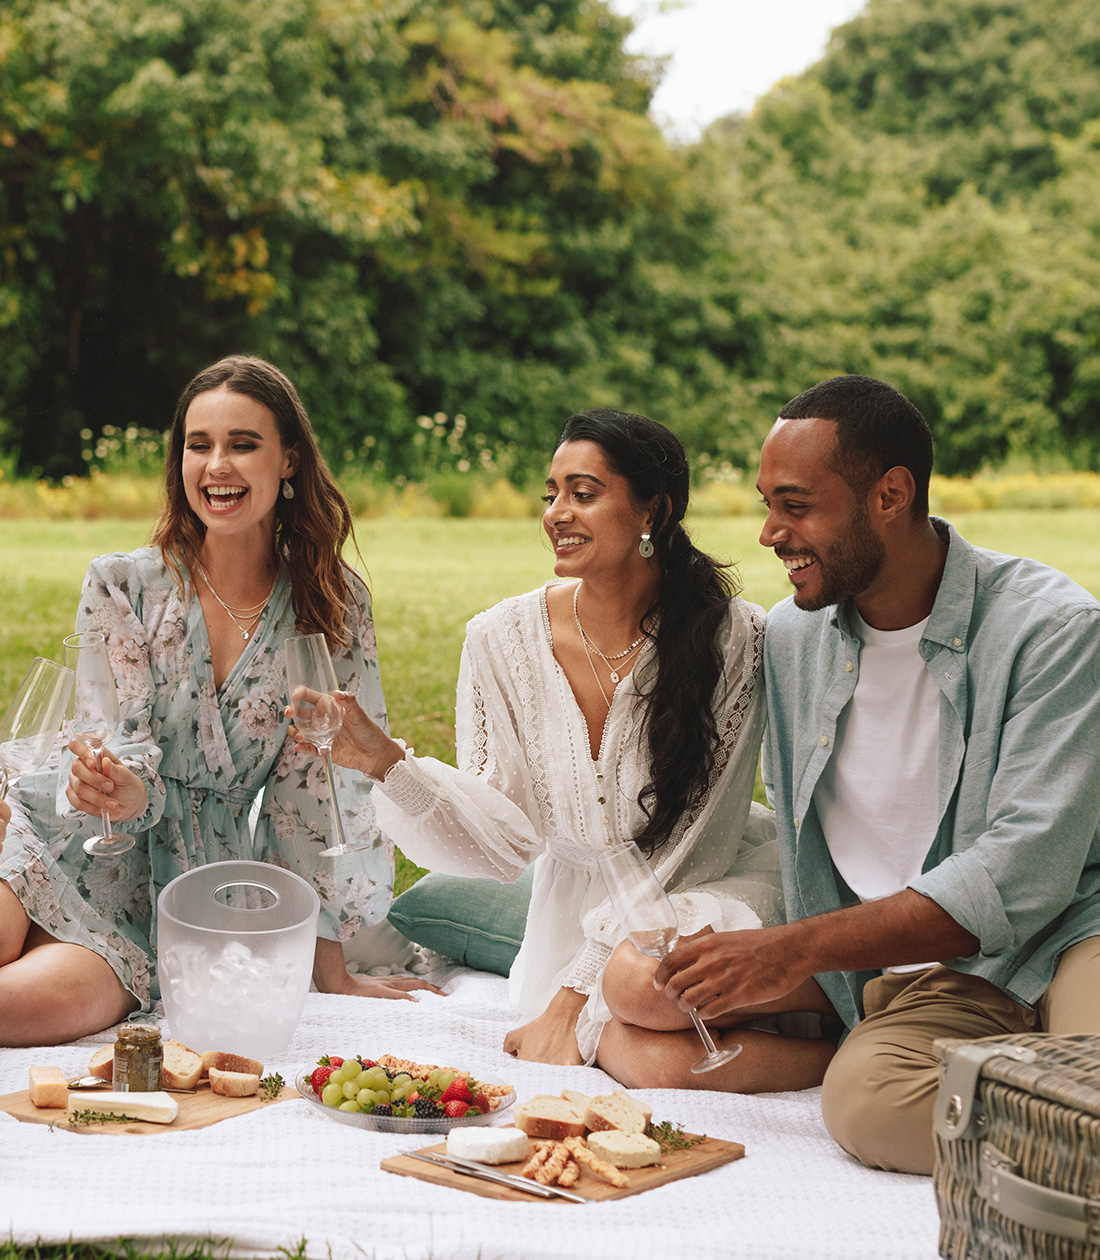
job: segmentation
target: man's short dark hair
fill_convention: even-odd
[[[858,375],[841,375],[815,385],[789,401],[779,412],[780,419],[818,418],[835,422],[837,445],[829,466],[840,475],[856,494],[865,494],[869,487],[890,468],[901,466],[911,471],[916,487],[912,511],[928,514],[928,487],[933,464],[933,441],[929,427],[919,409],[895,388],[877,379]]]

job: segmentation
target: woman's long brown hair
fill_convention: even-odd
[[[275,555],[288,567],[297,628],[302,633],[324,633],[331,646],[346,643],[345,618],[348,594],[347,572],[351,571],[342,559],[343,544],[353,535],[352,516],[318,447],[313,427],[292,383],[278,368],[258,358],[230,355],[199,373],[184,389],[176,405],[166,457],[166,503],[153,532],[152,542],[160,548],[167,567],[182,588],[181,564],[193,571],[205,537],[205,528],[187,502],[182,473],[186,415],[191,402],[200,394],[222,387],[251,398],[273,413],[283,449],[296,447],[299,463],[292,480],[294,498],[276,497]]]

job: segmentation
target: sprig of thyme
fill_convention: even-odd
[[[285,1083],[280,1073],[275,1073],[261,1079],[259,1083],[260,1091],[264,1094],[266,1102],[275,1100],[278,1096]]]
[[[71,1121],[77,1124],[86,1124],[108,1122],[139,1122],[137,1117],[124,1114],[109,1113],[92,1109],[82,1109],[71,1112]]]
[[[706,1135],[687,1134],[680,1125],[667,1120],[657,1123],[652,1123],[650,1127],[651,1136],[660,1146],[663,1154],[667,1154],[677,1151],[690,1149],[705,1140]]]

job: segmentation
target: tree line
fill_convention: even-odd
[[[625,53],[629,23],[601,0],[8,0],[0,15],[0,442],[22,468],[58,477],[81,468],[82,430],[165,426],[179,388],[198,368],[232,350],[258,353],[282,365],[298,384],[331,459],[391,476],[423,472],[426,441],[438,467],[490,465],[520,480],[538,470],[564,417],[603,404],[643,411],[673,426],[697,456],[751,465],[759,439],[784,399],[833,372],[864,371],[894,381],[924,409],[936,435],[942,472],[969,472],[989,461],[1085,468],[1100,466],[1100,14],[1090,0],[872,0],[857,19],[836,31],[823,61],[685,147],[670,143],[647,114],[661,66]]]

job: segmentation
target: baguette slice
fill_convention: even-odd
[[[634,1102],[625,1096],[619,1097],[609,1095],[593,1097],[584,1112],[583,1119],[587,1128],[593,1132],[616,1130],[631,1133],[643,1133],[648,1124],[646,1118]]]
[[[583,1136],[585,1129],[584,1115],[572,1104],[562,1098],[546,1095],[536,1095],[523,1104],[516,1106],[513,1113],[515,1125],[531,1138],[545,1138],[560,1141],[566,1138]]]
[[[55,1066],[32,1066],[29,1070],[29,1093],[31,1103],[37,1108],[66,1108],[68,1101],[68,1093],[67,1080],[61,1069]]]
[[[610,1130],[590,1133],[587,1144],[593,1154],[618,1168],[640,1168],[659,1163],[661,1151],[658,1143],[640,1133]]]
[[[202,1075],[209,1075],[209,1069],[213,1067],[223,1071],[253,1074],[261,1078],[264,1073],[264,1064],[257,1060],[234,1053],[223,1051],[208,1051],[201,1056],[202,1062]]]
[[[177,1040],[171,1040],[163,1044],[162,1086],[171,1089],[195,1089],[202,1074],[202,1059],[200,1055]]]
[[[621,1089],[617,1089],[612,1092],[612,1097],[618,1098],[635,1107],[643,1116],[645,1120],[647,1130],[652,1120],[652,1108],[645,1102],[628,1094]]]
[[[96,1051],[89,1062],[88,1068],[89,1074],[97,1076],[101,1079],[109,1081],[113,1079],[113,1043]]]
[[[224,1071],[216,1067],[209,1067],[209,1075],[211,1090],[216,1094],[228,1097],[244,1097],[256,1094],[259,1088],[259,1076],[253,1073]]]
[[[583,1114],[591,1101],[590,1096],[571,1089],[563,1089],[561,1092],[561,1097],[573,1105],[579,1111]]]

